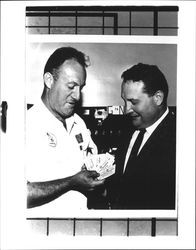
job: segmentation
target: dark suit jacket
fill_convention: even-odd
[[[176,121],[175,116],[171,111],[169,113],[154,131],[141,150],[135,161],[127,165],[125,173],[123,174],[124,161],[131,137],[134,131],[125,134],[121,141],[116,154],[116,171],[115,175],[108,179],[106,184],[108,188],[108,195],[112,209],[175,209],[175,186],[176,152]]]

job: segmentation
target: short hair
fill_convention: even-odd
[[[60,67],[66,60],[73,59],[75,60],[85,68],[88,67],[89,63],[89,57],[87,56],[82,52],[72,47],[62,47],[55,50],[48,59],[45,66],[44,71],[44,75],[46,72],[50,72],[53,76],[56,81],[58,78],[59,69]]]
[[[123,80],[123,82],[128,82],[126,81],[132,80],[133,82],[137,81],[141,81],[144,83],[144,87],[143,91],[149,95],[150,96],[154,95],[158,90],[160,90],[164,93],[164,97],[163,101],[166,105],[169,90],[167,81],[164,75],[156,65],[151,65],[140,63],[139,63],[124,71],[121,76]]]

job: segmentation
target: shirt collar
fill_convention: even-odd
[[[76,114],[74,114],[70,117],[65,119],[66,126],[67,128],[67,132],[70,133],[71,133],[71,131],[74,125],[77,124]]]
[[[60,123],[62,124],[62,122],[55,117],[45,105],[41,99],[40,100],[38,104],[41,109],[42,111],[43,109],[43,115],[44,113],[46,117],[47,116],[52,124],[56,124],[56,125]],[[67,132],[70,133],[71,133],[71,131],[75,123],[76,125],[77,121],[77,117],[76,114],[74,114],[68,118],[65,119],[66,126],[67,128]]]
[[[166,110],[161,117],[154,123],[150,126],[146,128],[146,132],[150,134],[152,134],[152,133],[161,122],[167,115],[169,112],[168,106]]]
[[[48,120],[49,118],[50,123],[56,123],[60,122],[51,112],[46,106],[42,100],[40,99],[38,103],[39,110],[41,110],[41,115],[47,118]]]

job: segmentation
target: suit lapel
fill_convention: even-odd
[[[160,142],[163,143],[163,141],[167,140],[167,139],[169,135],[167,134],[168,132],[168,126],[171,126],[168,124],[171,124],[172,115],[169,113],[168,114],[165,118],[157,127],[153,132],[144,145],[141,150],[138,156],[138,160],[141,156],[142,157],[147,154],[151,154],[152,150],[152,148],[156,148],[157,146]]]

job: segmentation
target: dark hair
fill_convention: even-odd
[[[151,65],[140,63],[139,63],[128,69],[122,73],[121,77],[123,80],[123,82],[126,82],[130,80],[134,81],[141,81],[144,83],[144,87],[143,91],[149,95],[150,96],[155,95],[156,91],[161,90],[164,94],[164,99],[163,101],[166,105],[168,93],[168,84],[166,79],[164,75],[156,65]]]
[[[83,53],[74,48],[70,47],[63,47],[56,49],[50,57],[49,57],[44,69],[44,75],[46,72],[50,72],[53,76],[56,81],[58,78],[58,72],[60,67],[66,60],[73,59],[75,60],[85,68],[89,65],[89,58]]]

